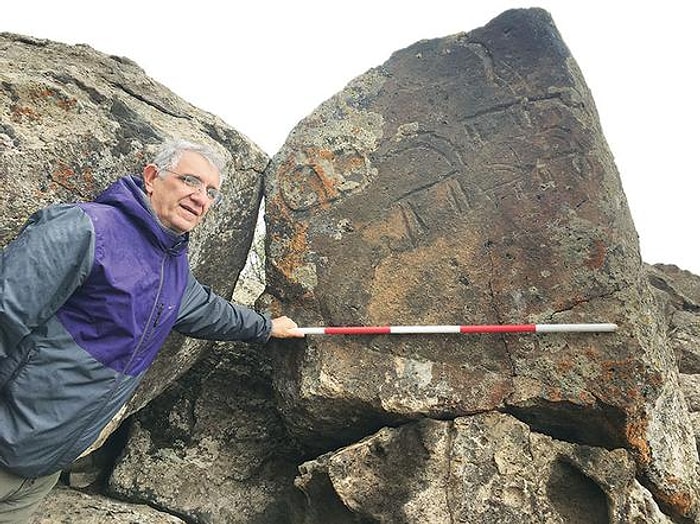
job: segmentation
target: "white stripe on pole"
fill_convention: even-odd
[[[302,328],[297,328],[297,332],[298,331],[306,335],[321,335],[325,334],[325,328],[323,327],[304,327]]]
[[[570,332],[613,332],[617,330],[617,325],[612,323],[590,323],[588,324],[536,324],[536,332],[547,333]]]
[[[460,326],[456,325],[416,325],[412,326],[390,326],[390,334],[426,334],[449,333],[460,333]]]

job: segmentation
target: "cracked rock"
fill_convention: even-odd
[[[698,503],[697,452],[672,350],[665,335],[665,320],[653,298],[640,257],[637,236],[613,157],[604,137],[592,97],[576,62],[545,10],[508,10],[481,29],[437,39],[424,40],[393,54],[385,63],[356,78],[297,125],[266,171],[266,211],[269,259],[265,303],[307,325],[475,324],[613,322],[620,326],[616,333],[596,334],[309,337],[293,349],[278,347],[274,380],[288,428],[311,453],[324,453],[386,427],[425,417],[448,419],[495,410],[510,412],[541,433],[574,443],[630,450],[644,483],[666,512],[679,518],[695,518]],[[340,223],[353,224],[351,229],[338,230]]]

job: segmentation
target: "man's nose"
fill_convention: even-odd
[[[210,202],[208,195],[206,193],[206,189],[202,187],[203,188],[198,188],[193,191],[189,196],[204,207]]]

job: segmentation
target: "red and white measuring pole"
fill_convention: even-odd
[[[582,323],[577,324],[519,324],[491,325],[416,325],[394,326],[357,326],[335,327],[302,327],[297,329],[306,335],[368,335],[391,334],[441,334],[472,333],[476,334],[487,333],[570,333],[585,332],[589,333],[602,332],[613,332],[617,329],[617,325],[612,323]]]

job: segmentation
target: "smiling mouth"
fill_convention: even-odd
[[[189,206],[181,204],[180,207],[182,208],[189,213],[195,216],[195,217],[199,217],[201,213],[199,212],[195,209]]]

